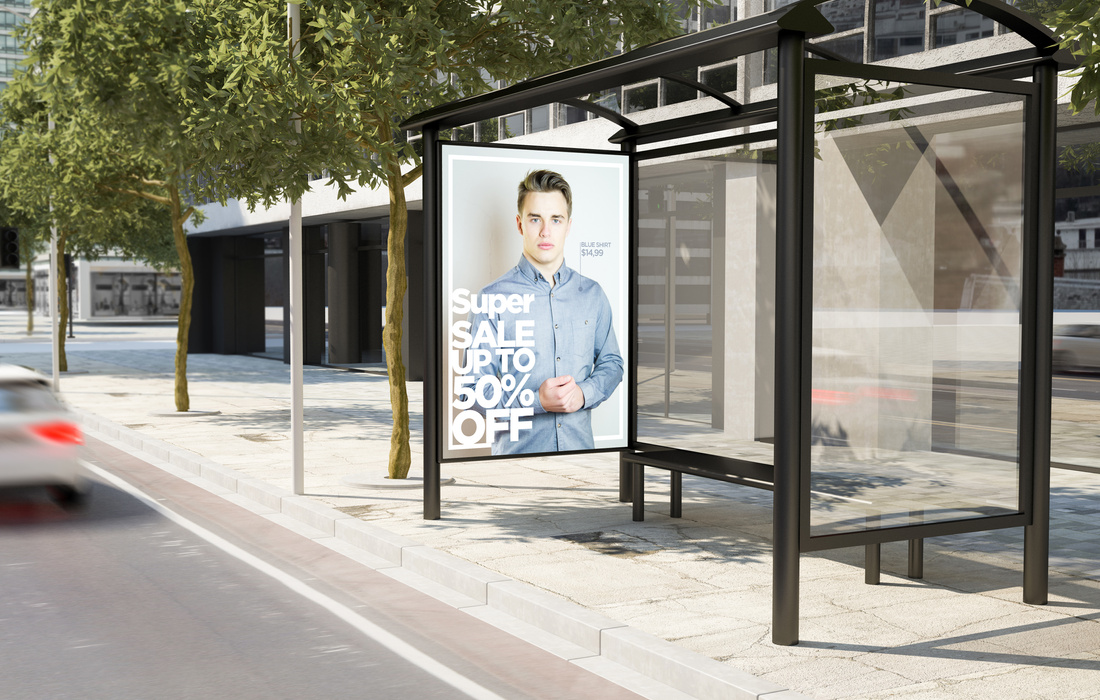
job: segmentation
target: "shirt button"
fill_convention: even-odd
[[[557,356],[556,361],[560,362],[562,358],[558,357]]]
[[[558,423],[557,426],[558,428],[562,428],[561,423]]]
[[[555,324],[554,327],[556,329],[558,329],[558,324]]]

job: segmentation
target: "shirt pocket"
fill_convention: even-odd
[[[577,374],[576,381],[581,381],[590,375],[595,356],[595,319],[572,319],[571,347],[570,349],[573,360],[577,367]]]

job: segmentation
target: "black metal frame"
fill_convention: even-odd
[[[809,58],[807,41],[832,31],[815,6],[825,0],[805,1],[706,32],[682,37],[429,110],[404,122],[403,129],[423,129],[427,349],[424,388],[424,518],[440,518],[439,466],[444,462],[471,461],[476,458],[441,459],[440,362],[441,303],[439,130],[556,101],[589,108],[579,96],[770,48],[778,49],[779,75],[776,100],[741,106],[725,101],[722,109],[640,126],[619,115],[612,119],[623,128],[609,140],[630,156],[629,255],[631,346],[637,339],[637,193],[640,161],[773,140],[777,151],[775,423],[773,482],[773,643],[787,645],[798,643],[800,553],[852,546],[867,546],[868,582],[876,582],[880,543],[908,539],[910,576],[922,576],[922,538],[1025,525],[1024,601],[1046,603],[1049,518],[1050,379],[1056,71],[1074,63],[1046,28],[997,0],[945,0],[996,19],[1031,42],[1032,48],[945,66],[939,71],[911,70]],[[1030,175],[1025,190],[1025,217],[1019,429],[1020,509],[1019,513],[811,536],[809,516],[812,240],[814,89],[816,75],[872,79],[1022,95],[1026,100],[1025,173]],[[628,452],[654,446],[637,441],[637,352],[631,352],[627,370],[628,413]],[[774,122],[774,129],[682,145],[638,151],[639,145]],[[632,474],[641,473],[637,458],[633,466],[620,461],[620,501],[632,499]],[[662,457],[677,473],[697,471],[690,467],[691,452],[666,448],[684,457]],[[1031,72],[1031,84],[1010,81]]]
[[[805,552],[956,534],[1029,525],[1032,521],[1034,456],[1026,451],[1034,441],[1037,427],[1030,415],[1034,408],[1035,364],[1027,347],[1035,338],[1035,315],[1030,295],[1024,294],[1025,305],[1021,312],[1021,357],[1025,361],[1020,374],[1021,392],[1019,396],[1019,474],[1018,513],[992,516],[977,516],[953,520],[816,536],[811,533],[809,488],[803,488],[800,505],[800,550]],[[976,90],[981,92],[1019,95],[1025,99],[1024,116],[1027,124],[1040,89],[1037,85],[996,78],[952,75],[933,71],[847,64],[817,59],[804,59],[805,72],[803,97],[802,143],[813,144],[815,79],[819,76],[872,79],[913,85]],[[803,223],[805,290],[801,315],[804,360],[810,356],[807,339],[812,335],[811,309],[812,271],[813,205],[805,207]],[[803,150],[804,201],[814,202],[813,148]],[[801,475],[802,483],[809,484],[811,476],[809,453],[809,416],[800,430],[803,441]],[[810,369],[807,362],[803,367],[801,404],[809,405]],[[1024,220],[1032,223],[1036,221],[1035,203],[1025,196]],[[1036,167],[1035,155],[1025,148],[1024,173],[1033,172]],[[1022,280],[1022,289],[1030,289],[1036,270],[1030,269],[1031,276]],[[1025,247],[1033,240],[1025,228]],[[1030,397],[1023,392],[1030,387]]]

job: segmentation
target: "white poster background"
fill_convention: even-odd
[[[465,289],[475,293],[516,265],[522,252],[522,240],[516,225],[518,184],[531,170],[548,169],[560,173],[571,187],[573,198],[572,228],[566,241],[565,264],[600,284],[608,298],[613,314],[613,326],[624,365],[624,378],[611,397],[591,412],[595,449],[625,447],[627,419],[626,378],[631,349],[627,332],[628,190],[629,158],[616,153],[590,153],[443,144],[442,149],[443,353],[445,437],[444,458],[489,455],[489,444],[468,446],[456,442],[451,431],[454,373],[448,363],[452,323],[466,319],[451,314],[451,290]]]

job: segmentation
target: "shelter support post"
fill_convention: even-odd
[[[923,579],[923,563],[924,541],[921,537],[921,539],[910,539],[908,542],[908,569],[907,574],[910,579]]]
[[[423,398],[423,517],[426,521],[440,519],[441,504],[439,428],[441,424],[440,401],[440,350],[443,340],[441,336],[441,307],[439,291],[440,277],[440,239],[437,210],[440,194],[439,169],[437,159],[438,128],[434,125],[426,125],[423,129],[423,152],[424,276],[424,315],[425,329]]]
[[[682,472],[675,471],[670,474],[670,517],[674,518],[678,518],[682,517]]]
[[[639,464],[634,464],[630,467],[632,475],[632,517],[633,521],[638,522],[644,521],[644,484],[643,465]]]
[[[865,545],[865,583],[868,585],[877,585],[880,583],[881,561],[881,544],[875,543]]]
[[[776,265],[774,505],[773,510],[773,586],[772,641],[778,645],[792,645],[798,643],[801,510],[803,453],[803,346],[804,202],[806,133],[804,35],[783,30],[779,35],[778,58],[779,69],[777,134]]]
[[[619,502],[624,503],[631,502],[633,492],[632,488],[633,480],[633,472],[631,466],[625,459],[625,453],[620,453],[619,468]]]
[[[633,157],[637,149],[634,142],[624,142],[621,151],[631,155],[628,171],[630,199],[628,203],[628,272],[629,288],[628,321],[629,347],[636,349],[638,345],[638,314],[637,310],[638,288],[637,266],[638,232],[637,202],[639,187],[638,165],[637,158]],[[627,412],[627,446],[634,446],[638,440],[637,421],[638,417],[638,378],[636,353],[632,353],[632,359],[627,364],[626,372]],[[623,458],[625,453],[620,452],[619,481],[619,501],[624,503],[632,501],[634,469]]]
[[[1035,66],[1033,77],[1039,88],[1039,98],[1031,113],[1032,136],[1029,141],[1029,152],[1036,175],[1036,184],[1029,189],[1030,200],[1026,207],[1037,219],[1035,223],[1035,332],[1029,336],[1032,340],[1031,350],[1034,354],[1034,399],[1031,403],[1032,422],[1030,427],[1033,432],[1031,500],[1031,524],[1025,527],[1024,549],[1023,598],[1027,604],[1046,604],[1048,600],[1050,464],[1051,341],[1053,318],[1053,269],[1056,133],[1056,101],[1057,69],[1054,61]]]

